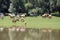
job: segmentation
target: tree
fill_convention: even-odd
[[[16,9],[14,7],[12,3],[10,3],[9,12],[14,13],[15,13]]]
[[[29,9],[33,7],[33,4],[28,2],[28,3],[25,4],[25,9]]]
[[[1,3],[0,9],[1,7],[1,12],[6,13],[8,13],[9,3],[10,5],[10,0],[1,0],[0,4]]]
[[[57,9],[59,12],[59,16],[60,14],[60,0],[57,0],[57,4],[56,7],[57,5]]]
[[[56,5],[57,1],[55,0],[50,0],[50,11],[52,12],[56,11]]]
[[[2,0],[0,0],[0,11],[1,13],[2,2]]]
[[[60,0],[57,0],[57,6],[60,6]]]
[[[23,0],[10,0],[16,10],[16,13],[19,13],[24,12],[25,9],[24,4],[22,1]]]
[[[33,6],[33,4],[32,4],[28,2],[28,3],[25,4],[25,6],[27,17],[29,14],[28,15],[29,8],[30,10]]]

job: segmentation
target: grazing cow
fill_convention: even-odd
[[[45,13],[45,16],[48,17],[50,15],[47,13]]]
[[[19,21],[19,18],[16,18],[16,21]]]
[[[42,17],[46,17],[46,14],[43,14]]]
[[[24,18],[26,15],[27,14],[23,14],[19,16],[22,17]]]
[[[26,26],[25,15],[21,15],[21,19],[20,17],[21,21],[21,26],[22,28],[26,28]]]
[[[43,17],[48,17],[49,15],[50,14],[46,13],[41,16]]]
[[[12,22],[16,23],[15,22],[19,21],[20,16],[18,15],[14,17],[12,21]]]
[[[13,17],[12,22],[15,23],[20,20],[18,18],[14,18]]]
[[[52,17],[52,15],[49,15],[48,18],[51,19]]]
[[[20,17],[20,15],[17,15],[16,18],[17,21],[19,21]]]
[[[26,14],[22,14],[20,18],[22,22],[23,20],[24,22],[25,15]]]
[[[13,24],[14,23],[18,22],[17,21],[16,18],[12,19]]]
[[[42,17],[47,17],[48,15],[47,14],[43,14]]]
[[[4,14],[2,13],[0,13],[0,18],[3,19],[4,19]]]
[[[14,18],[15,16],[15,14],[7,14],[11,17],[9,18]]]

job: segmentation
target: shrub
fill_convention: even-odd
[[[25,9],[29,9],[34,6],[33,5],[33,4],[28,2],[28,3],[25,4]]]

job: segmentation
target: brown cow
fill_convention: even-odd
[[[16,18],[13,18],[12,21],[14,23],[18,22],[17,21]]]
[[[52,17],[52,15],[49,15],[48,18],[51,19]]]

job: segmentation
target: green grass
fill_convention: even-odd
[[[60,29],[60,18],[58,17],[54,17],[53,15],[52,19],[44,18],[43,18],[40,16],[36,17],[26,17],[25,19],[27,24],[27,28],[49,28],[56,29]],[[10,18],[6,16],[4,19],[5,20],[1,20],[0,18],[0,26],[7,27],[9,28],[10,27],[13,25],[14,25],[14,22],[13,24]],[[15,24],[19,26],[20,26],[20,21],[16,23]]]

